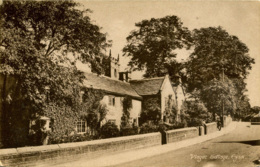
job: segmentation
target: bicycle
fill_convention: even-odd
[[[217,127],[219,130],[220,131],[222,126],[221,121],[218,121],[217,123]]]

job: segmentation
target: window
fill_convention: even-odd
[[[109,96],[109,103],[107,103],[111,106],[115,106],[115,97],[113,96]]]
[[[80,103],[84,102],[83,101],[83,99],[84,91],[80,91]]]
[[[77,128],[76,128],[78,133],[85,133],[86,131],[86,121],[81,120],[77,122]]]
[[[49,123],[49,129],[52,129],[54,121],[52,118]]]
[[[137,122],[138,118],[134,118],[133,121],[133,126],[138,126],[138,123]]]

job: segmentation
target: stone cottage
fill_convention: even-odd
[[[121,118],[123,111],[122,101],[125,96],[127,96],[131,97],[132,101],[132,107],[130,111],[130,122],[135,122],[137,126],[138,124],[138,118],[141,112],[141,109],[142,97],[136,93],[136,91],[131,87],[130,83],[129,83],[114,79],[104,76],[98,76],[97,74],[91,73],[85,73],[86,80],[83,83],[84,87],[96,89],[104,91],[105,95],[101,102],[102,103],[106,104],[107,108],[108,108],[108,112],[103,123],[108,122],[106,121],[114,122],[119,128],[121,123]]]
[[[168,122],[167,117],[166,107],[167,107],[169,100],[171,100],[173,104],[171,105],[176,104],[176,95],[173,88],[170,80],[168,75],[164,76],[166,77],[161,77],[145,79],[137,80],[131,80],[130,82],[131,86],[135,89],[138,94],[139,95],[143,97],[143,103],[144,104],[148,101],[153,98],[160,108],[160,119],[166,121],[164,122]],[[145,110],[145,106],[143,105],[143,109]]]

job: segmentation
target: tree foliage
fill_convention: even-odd
[[[165,119],[169,120],[169,123],[174,123],[176,122],[177,114],[177,104],[173,97],[171,96],[173,95],[169,95],[167,98],[167,102],[166,100],[164,115]],[[168,122],[167,120],[166,122]]]
[[[130,112],[130,111],[132,108],[132,98],[129,96],[125,96],[122,101],[123,111],[121,119],[121,128],[128,126],[129,126]]]
[[[202,126],[203,124],[203,122],[211,122],[212,118],[210,111],[209,113],[203,102],[195,100],[187,100],[184,104],[182,108],[182,121],[187,123],[187,126],[191,127],[198,126]]]
[[[223,114],[234,113],[236,109],[236,101],[235,97],[236,89],[233,84],[232,81],[227,78],[225,78],[225,81],[220,81],[216,79],[214,79],[204,86],[200,93],[200,97],[205,104],[209,111],[213,113],[217,113],[218,115],[222,115],[223,109],[223,104],[224,106],[224,110],[225,110]]]
[[[100,27],[94,25],[88,15],[89,10],[82,11],[78,9],[78,4],[72,1],[4,1],[0,7],[0,54],[1,68],[0,66],[1,81],[3,81],[3,87],[1,92],[3,103],[2,107],[3,115],[3,129],[8,129],[3,134],[8,146],[18,146],[14,143],[27,140],[11,141],[19,136],[27,137],[20,134],[19,129],[25,129],[25,135],[29,125],[29,119],[37,119],[42,115],[49,114],[58,110],[66,112],[65,109],[72,113],[77,114],[80,108],[79,100],[81,88],[80,84],[84,78],[83,74],[76,69],[75,62],[77,60],[94,64],[93,71],[100,73],[102,68],[96,60],[96,56],[102,56],[101,52],[110,45],[106,38],[106,34],[100,33]],[[51,106],[55,107],[55,111],[51,110]],[[12,84],[8,81],[12,80]],[[56,115],[63,115],[58,113]]]
[[[231,79],[233,84],[236,89],[235,97],[236,109],[235,117],[241,119],[239,118],[243,117],[249,113],[251,109],[250,101],[247,95],[246,94],[247,89],[246,88],[246,84],[244,79],[240,78],[235,78]]]
[[[236,104],[237,104],[236,108],[237,108],[236,110],[235,117],[241,119],[242,117],[242,119],[246,117],[251,114],[251,107],[249,99],[246,95],[244,95],[242,96],[238,97],[240,98],[236,98]]]
[[[124,54],[131,57],[129,64],[134,70],[146,70],[145,77],[152,77],[165,75],[167,71],[173,71],[166,68],[174,68],[170,65],[177,62],[175,60],[176,54],[173,50],[184,48],[184,47],[188,48],[191,44],[191,36],[190,32],[183,24],[180,19],[176,16],[167,16],[165,17],[157,19],[153,18],[149,20],[144,20],[140,22],[135,24],[138,29],[137,30],[133,30],[127,38],[127,45],[123,49]]]
[[[186,87],[186,91],[192,94],[196,91],[198,97],[206,106],[209,112],[215,112],[219,113],[224,109],[220,106],[224,106],[226,111],[233,113],[245,112],[249,110],[250,106],[249,101],[245,94],[246,90],[246,85],[245,80],[254,63],[254,59],[249,56],[249,48],[237,36],[231,35],[221,27],[211,27],[195,29],[191,32],[187,28],[182,26],[183,24],[177,16],[167,16],[165,17],[156,19],[144,20],[136,24],[137,29],[131,32],[127,39],[127,44],[123,50],[126,55],[132,57],[129,66],[136,70],[146,70],[144,77],[152,77],[165,75],[166,73],[170,74],[172,81],[176,82],[173,77],[177,74],[181,77],[183,85]],[[183,48],[192,49],[192,52],[186,62],[179,62],[175,59],[176,55],[175,50]],[[226,79],[221,81],[225,74]]]
[[[215,112],[221,114],[224,105],[225,114],[229,113],[242,112],[250,108],[249,101],[245,99],[246,85],[245,80],[248,74],[248,70],[251,69],[254,62],[253,58],[249,57],[248,51],[249,51],[248,47],[235,36],[229,34],[227,31],[220,27],[211,27],[207,28],[195,29],[192,34],[194,44],[193,45],[194,49],[190,56],[188,61],[185,65],[186,69],[187,89],[191,92],[196,89],[201,90],[201,97],[210,112]],[[224,76],[225,75],[224,81],[222,81]]]
[[[116,124],[112,122],[108,122],[106,123],[101,127],[100,134],[101,138],[105,138],[118,137],[120,134],[120,132]]]
[[[228,78],[246,78],[248,71],[253,67],[251,66],[254,62],[254,58],[249,57],[248,53],[249,49],[244,43],[240,41],[238,37],[228,34],[227,31],[220,27],[210,27],[208,28],[195,29],[192,36],[194,41],[193,43],[194,51],[192,52],[186,65],[188,81],[190,90],[197,88],[201,89],[203,86],[213,79],[220,79],[222,75],[222,70],[224,70],[225,74]]]
[[[84,88],[83,90],[82,101],[80,111],[80,117],[86,119],[89,127],[93,130],[99,130],[100,123],[105,117],[108,111],[107,108],[106,104],[102,103],[101,100],[102,100],[104,96],[104,92],[101,90],[96,90],[92,88]]]
[[[72,1],[4,1],[1,9],[1,13],[7,23],[3,25],[7,28],[15,28],[21,30],[23,36],[27,38],[30,37],[33,41],[33,43],[38,50],[43,49],[45,57],[51,56],[56,51],[61,51],[61,53],[73,52],[82,53],[81,58],[86,61],[92,56],[99,55],[101,49],[105,49],[108,45],[106,38],[106,35],[100,32],[100,27],[92,23],[88,14],[91,10],[85,10],[83,11],[76,8],[80,5]]]
[[[259,106],[255,106],[251,108],[251,109],[253,113],[258,114],[260,113],[260,107]]]
[[[160,119],[161,119],[161,115],[160,100],[158,97],[148,97],[143,99],[143,109],[140,116],[140,124],[142,124],[148,121],[152,121],[154,124],[158,124]]]

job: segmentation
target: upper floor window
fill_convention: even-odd
[[[107,103],[111,106],[115,106],[115,97],[113,96],[109,96],[109,103]]]

